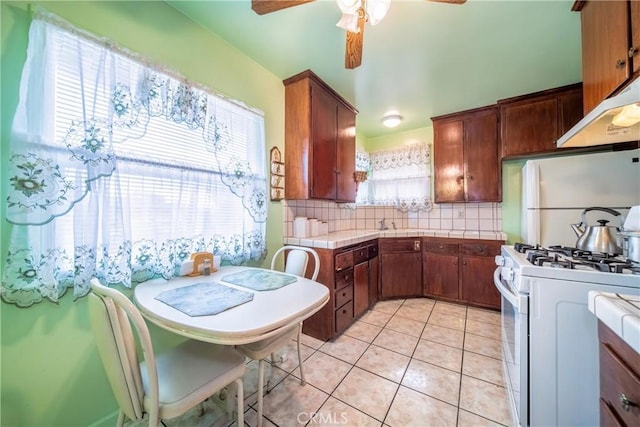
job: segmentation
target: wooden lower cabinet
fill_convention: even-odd
[[[436,296],[458,300],[459,298],[459,276],[458,272],[459,254],[459,248],[457,243],[448,243],[444,241],[432,241],[424,239],[423,248],[423,258],[424,262],[423,273],[423,296]]]
[[[499,292],[494,285],[493,280],[493,274],[496,268],[494,257],[480,257],[462,256],[461,275],[460,297],[463,301],[496,309],[500,308],[501,300]]]
[[[502,241],[475,240],[435,238],[425,237],[423,244],[423,295],[440,299],[494,309],[499,309],[501,301],[499,293],[493,283],[493,273],[496,267],[494,257],[499,254]]]
[[[598,326],[600,365],[600,426],[635,426],[640,425],[640,354],[634,350],[608,327],[598,320]]]
[[[369,264],[368,259],[354,266],[354,299],[353,297],[354,305],[354,316],[358,317],[364,313],[369,308]]]
[[[314,248],[320,257],[320,270],[317,281],[328,287],[330,291],[330,300],[321,310],[303,322],[303,333],[324,341],[335,338],[350,326],[356,318],[363,314],[368,309],[370,302],[370,292],[372,276],[370,265],[372,259],[369,254],[377,255],[377,240],[373,240],[333,250],[331,249]],[[375,279],[377,288],[377,266],[375,267]],[[375,245],[375,249],[370,248]]]
[[[380,295],[381,299],[400,298],[422,296],[422,257],[420,249],[421,245],[421,238],[387,238],[380,240],[379,244],[380,256]]]
[[[378,300],[379,296],[379,268],[378,245],[377,240],[376,243],[368,246],[369,252],[369,295],[369,308],[372,308]]]

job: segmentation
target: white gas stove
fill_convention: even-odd
[[[604,284],[640,288],[640,263],[633,262],[621,256],[589,252],[562,246],[551,246],[545,247],[517,243],[513,246],[502,246],[501,256],[496,257],[496,264],[504,268],[504,279],[508,279],[510,274],[514,275],[507,282],[521,293],[530,293],[530,278],[546,278],[560,280],[569,280],[578,282]]]
[[[559,246],[540,247],[536,245],[517,244],[502,247],[500,256],[496,257],[497,268],[494,274],[494,282],[502,297],[502,324],[503,362],[515,425],[599,425],[599,378],[597,320],[588,309],[588,291],[596,291],[640,295],[640,266],[621,257],[588,252]]]

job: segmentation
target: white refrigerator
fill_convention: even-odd
[[[598,225],[597,220],[609,220],[611,226],[621,226],[631,206],[640,205],[640,149],[566,156],[527,161],[522,170],[522,237],[524,242],[543,246],[558,245],[576,247],[577,237],[570,225],[580,222],[583,210],[592,207],[608,207],[621,213],[619,217],[600,211],[590,211],[586,214],[588,225]]]

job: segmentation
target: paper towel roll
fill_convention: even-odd
[[[623,229],[629,231],[640,231],[640,205],[637,206],[633,206],[628,213],[623,225]]]

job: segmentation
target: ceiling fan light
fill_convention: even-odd
[[[390,8],[391,0],[368,0],[366,3],[366,11],[371,25],[375,25],[379,23],[383,19]]]
[[[356,14],[357,10],[361,7],[363,1],[359,0],[336,0],[338,6],[344,15],[345,14]]]
[[[344,13],[339,21],[336,26],[345,30],[354,33],[359,33],[360,31],[358,24],[358,14],[352,14]]]
[[[398,126],[401,122],[403,117],[397,114],[390,114],[385,116],[384,115],[382,122],[385,127],[387,127],[392,128]]]

